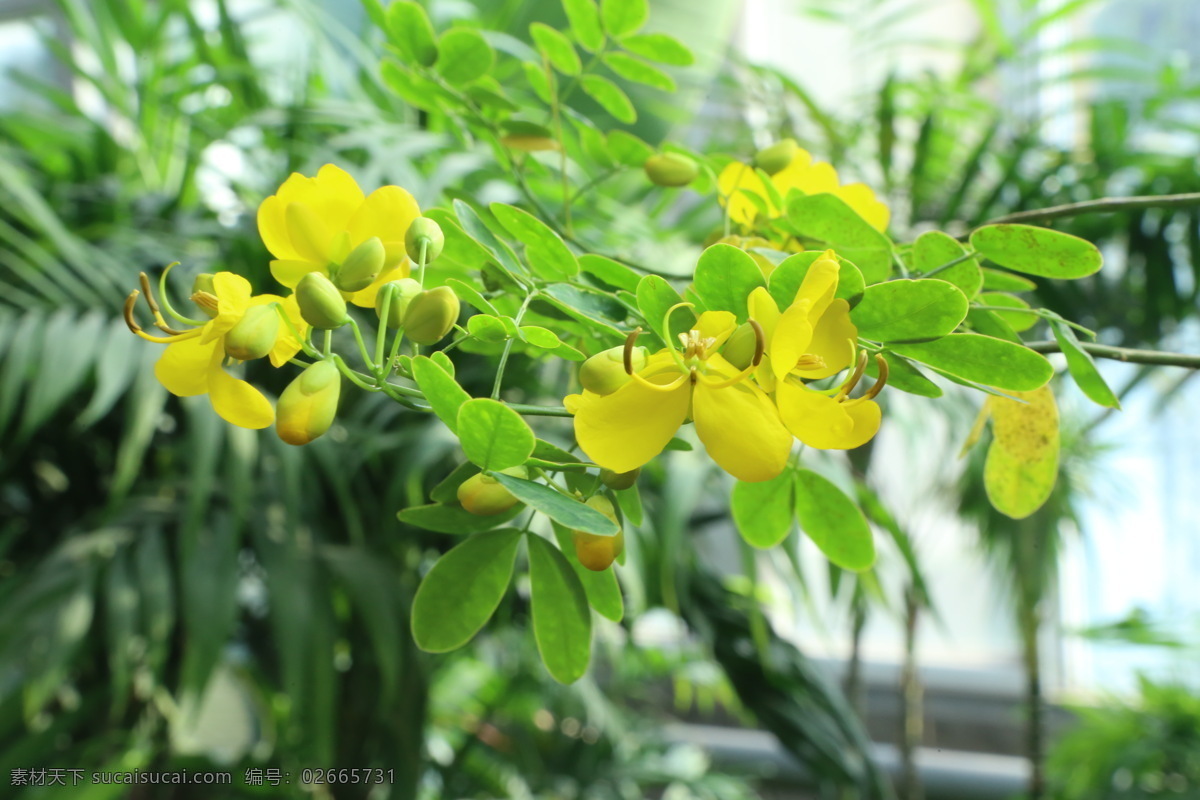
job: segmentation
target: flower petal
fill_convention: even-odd
[[[235,326],[241,319],[250,302],[252,287],[247,279],[234,273],[223,271],[215,274],[213,278],[213,290],[218,300],[218,315],[205,325],[205,330],[201,337],[201,343],[208,343],[223,335]]]
[[[369,286],[349,296],[350,301],[357,306],[364,308],[374,308],[377,295],[384,284],[408,277],[410,273],[410,262],[406,259],[394,268],[381,272]]]
[[[257,211],[257,223],[259,232],[269,252],[277,258],[282,259],[294,259],[299,257],[288,236],[286,223],[284,214],[285,204],[278,196],[273,195],[265,199]]]
[[[307,273],[315,271],[327,274],[326,263],[304,260],[298,259],[286,259],[274,260],[270,262],[270,268],[273,276],[280,284],[293,289]]]
[[[632,380],[611,394],[603,396],[588,392],[573,397],[576,439],[585,453],[596,463],[615,472],[627,472],[642,466],[659,454],[674,435],[687,415],[692,392],[689,383],[685,381],[672,391],[656,391]],[[665,385],[681,377],[678,368],[672,364],[654,374],[640,373],[652,383]]]
[[[155,366],[156,377],[169,392],[177,396],[184,397],[200,395],[208,392],[208,368],[219,345],[214,340],[204,344],[197,336],[168,345]]]
[[[826,364],[825,368],[810,370],[796,370],[796,374],[807,380],[815,380],[831,376],[850,366],[853,362],[856,353],[857,329],[850,319],[848,301],[838,298],[833,300],[826,311],[815,324],[807,353],[822,357]]]
[[[728,212],[731,220],[741,225],[751,225],[758,214],[757,205],[739,190],[746,189],[767,199],[767,192],[757,174],[749,165],[739,162],[731,162],[722,171],[718,177],[718,186],[723,205],[728,205]]]
[[[801,356],[808,352],[813,330],[809,315],[811,305],[809,301],[803,300],[792,305],[781,315],[774,334],[768,344],[774,378],[781,380],[794,369]]]
[[[799,148],[787,167],[772,176],[772,181],[781,195],[786,199],[788,192],[793,188],[800,188],[800,184],[812,165],[812,157],[810,153],[802,148]]]
[[[268,355],[274,367],[281,367],[297,354],[301,348],[301,344],[286,326],[283,326],[275,344]],[[305,335],[309,326],[301,316],[295,296],[292,295],[281,300],[282,309],[287,317],[293,324],[301,336]]]
[[[693,415],[697,433],[712,458],[727,472],[742,481],[754,482],[768,480],[780,474],[786,465],[793,439],[782,423],[774,405],[766,395],[751,382],[743,381],[732,386],[716,389],[701,381],[696,384],[693,399]],[[731,377],[739,372],[717,355],[709,362],[711,373],[723,377]]]
[[[237,379],[225,372],[221,365],[222,358],[218,356],[211,361],[208,371],[208,382],[210,399],[217,414],[230,423],[244,428],[259,429],[269,427],[274,421],[274,411],[271,404],[263,394],[244,380]]]
[[[887,205],[877,199],[876,194],[864,183],[853,183],[841,187],[833,193],[839,197],[866,221],[878,230],[885,231],[890,220],[890,210]]]
[[[840,402],[831,397],[808,389],[794,380],[779,383],[776,395],[780,415],[787,428],[803,443],[817,449],[853,449],[869,441],[878,431],[881,421],[881,411],[877,403],[868,399]]]
[[[831,250],[827,252],[813,262],[806,274],[793,300],[793,305],[807,299],[811,304],[809,312],[814,323],[825,312],[833,298],[837,288],[840,267]]]
[[[770,342],[774,335],[781,315],[776,302],[765,287],[756,287],[749,296],[748,301],[749,316],[761,325],[766,342]]]
[[[735,315],[727,311],[705,311],[699,317],[693,328],[699,332],[702,338],[711,338],[715,340],[709,351],[714,352],[720,348],[737,327],[737,323]]]
[[[419,206],[411,194],[399,186],[384,186],[371,193],[351,217],[347,227],[350,237],[350,246],[355,247],[370,238],[377,237],[383,242],[403,242],[408,227],[420,214]],[[386,265],[394,265],[394,260]]]
[[[289,239],[301,259],[321,263],[327,263],[332,260],[332,247],[335,235],[340,229],[333,228],[317,212],[313,207],[301,202],[292,202],[285,208],[285,217]]]

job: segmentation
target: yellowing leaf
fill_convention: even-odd
[[[988,451],[984,474],[985,486],[990,502],[1000,512],[1015,519],[1025,518],[1042,506],[1050,496],[1057,478],[1060,444],[1058,411],[1053,394],[1047,386],[1037,390],[1016,394],[1019,400],[997,397],[988,398],[988,408],[993,418],[993,440]]]
[[[1057,451],[1059,447],[1059,419],[1055,398],[1048,386],[1029,392],[1014,392],[1013,396],[1025,401],[1021,402],[997,396],[990,396],[987,401],[993,422],[994,442],[1022,461],[1031,462],[1041,459],[1050,450]]]

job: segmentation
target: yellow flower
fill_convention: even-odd
[[[697,434],[714,460],[729,473],[743,481],[765,481],[777,476],[785,467],[792,440],[769,397],[747,379],[754,366],[740,372],[716,352],[736,327],[736,319],[728,311],[702,313],[693,330],[681,335],[683,353],[667,348],[649,357],[644,368],[635,372],[630,361],[625,362],[633,380],[606,396],[589,391],[566,397],[565,404],[574,415],[576,438],[584,452],[601,467],[620,473],[638,469],[660,453],[689,416],[695,421]],[[637,331],[627,341],[627,352],[631,351]]]
[[[384,246],[385,256],[383,267],[370,285],[347,296],[353,303],[364,308],[373,307],[379,288],[385,283],[407,277],[410,270],[404,242],[408,227],[421,213],[411,193],[397,186],[384,186],[365,196],[353,177],[335,165],[327,164],[312,179],[295,172],[283,183],[276,194],[269,197],[259,207],[257,218],[259,231],[267,248],[275,258],[271,263],[272,274],[282,284],[293,289],[305,274],[315,271],[330,275],[330,265],[340,265],[356,247],[373,238],[378,238]]]
[[[222,366],[227,357],[225,338],[252,308],[278,302],[297,331],[303,336],[307,327],[301,318],[294,297],[284,298],[269,294],[252,296],[250,283],[244,278],[230,272],[220,272],[212,277],[212,293],[199,292],[192,298],[215,315],[199,327],[178,331],[167,327],[148,290],[148,281],[142,281],[158,326],[169,334],[163,337],[145,334],[134,320],[132,314],[138,292],[132,293],[126,303],[126,320],[132,330],[144,339],[169,345],[155,366],[155,374],[164,387],[173,394],[183,397],[208,394],[215,411],[226,421],[245,428],[258,429],[271,425],[274,419],[274,411],[266,397],[250,384],[227,373]],[[267,354],[276,368],[285,363],[299,351],[301,344],[283,324]]]
[[[857,353],[857,330],[849,316],[849,306],[846,300],[835,297],[839,268],[833,251],[827,251],[811,265],[790,306],[781,313],[772,296],[760,286],[749,297],[750,316],[763,330],[766,353],[754,375],[763,389],[774,393],[782,422],[801,442],[818,449],[852,449],[869,441],[880,428],[881,410],[873,398],[885,385],[887,364],[880,359],[880,379],[863,397],[847,399],[865,370],[866,353]],[[832,376],[856,364],[851,376],[831,393],[810,389],[804,382]]]
[[[887,206],[877,199],[873,191],[863,183],[840,184],[836,170],[827,162],[813,162],[811,154],[798,147],[788,166],[771,176],[770,180],[781,197],[786,200],[789,191],[794,188],[807,194],[831,193],[838,197],[876,229],[884,232],[890,219],[890,212]],[[758,175],[752,167],[740,162],[730,162],[718,176],[718,184],[723,205],[728,202],[730,219],[744,226],[752,226],[759,211],[754,202],[740,191],[743,189],[751,191],[766,202],[771,219],[782,215],[783,209],[776,208]]]

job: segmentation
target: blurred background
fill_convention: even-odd
[[[151,373],[159,350],[128,335],[119,311],[138,274],[180,260],[181,278],[231,268],[265,287],[269,278],[253,212],[289,172],[339,162],[365,185],[402,184],[428,209],[460,194],[518,203],[518,192],[485,148],[464,148],[444,123],[406,106],[379,75],[384,38],[359,0],[0,0],[0,781],[3,797],[737,798],[1200,797],[1200,702],[1198,676],[1200,391],[1190,370],[1101,362],[1124,407],[1107,414],[1063,382],[1064,467],[1051,502],[1020,523],[992,513],[982,490],[982,450],[957,458],[981,399],[951,390],[937,402],[888,391],[884,430],[870,448],[812,460],[857,494],[877,528],[880,563],[866,575],[840,574],[798,533],[771,553],[747,553],[727,515],[728,484],[694,453],[672,452],[642,478],[646,516],[622,573],[627,619],[598,628],[591,674],[570,688],[553,683],[537,661],[520,582],[485,631],[463,650],[439,657],[416,652],[407,629],[408,605],[423,570],[455,540],[399,524],[394,512],[423,499],[459,456],[439,425],[374,396],[345,397],[334,432],[302,451],[220,421],[203,398],[169,398]],[[956,234],[1008,213],[1103,197],[1200,192],[1200,3],[1176,0],[652,0],[649,30],[671,32],[697,53],[674,95],[632,87],[641,138],[744,157],[786,135],[888,199],[897,240],[937,227]],[[1036,284],[1031,300],[1097,330],[1104,344],[1200,353],[1200,207],[1061,218],[1053,226],[1097,242],[1107,259],[1100,275],[1068,285]],[[654,194],[636,171],[615,176],[587,207],[588,242],[687,270],[721,215],[711,196]],[[529,22],[566,23],[559,0],[428,0],[435,26],[476,24],[501,53],[527,49]],[[233,787],[35,786],[30,769],[232,771]],[[304,770],[367,767],[391,772],[378,786],[303,785]],[[562,388],[563,374],[525,358],[514,374],[531,395]],[[461,364],[461,380],[477,396],[491,380],[486,359]],[[278,394],[282,377],[263,370],[254,381]]]

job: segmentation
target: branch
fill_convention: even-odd
[[[1106,214],[1150,208],[1186,208],[1200,205],[1200,193],[1186,193],[1172,195],[1105,198],[1062,205],[1036,210],[1017,212],[999,217],[984,224],[1021,223],[1040,221],[1097,213]]]
[[[1088,343],[1080,343],[1081,348],[1093,356],[1125,362],[1165,366],[1174,366],[1192,369],[1200,369],[1200,355],[1173,353],[1159,351],[1135,349]],[[1056,341],[1036,341],[1025,344],[1030,349],[1040,353],[1050,353],[1063,352]]]

